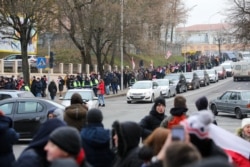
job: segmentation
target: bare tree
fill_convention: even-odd
[[[234,27],[233,31],[232,33],[239,42],[248,43],[250,39],[250,1],[248,0],[233,0],[233,3],[231,3],[231,7],[229,8],[228,19],[229,23],[233,25]]]
[[[37,35],[37,30],[41,31],[45,26],[48,19],[47,12],[48,7],[52,5],[50,0],[14,0],[16,1],[10,0],[2,0],[0,3],[0,32],[5,36],[2,38],[7,38],[20,41],[22,58],[22,69],[24,80],[27,84],[30,84],[30,79],[28,59],[28,46],[32,40],[33,36]]]

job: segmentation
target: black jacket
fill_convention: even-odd
[[[141,129],[137,123],[128,121],[126,122],[120,123],[116,121],[114,121],[112,128],[113,126],[112,134],[117,134],[118,138],[118,144],[117,153],[117,157],[113,167],[140,167],[143,163],[143,161],[138,157],[139,148],[138,146],[140,141],[140,137]]]
[[[156,110],[156,109],[155,105],[154,105],[151,110],[149,114],[150,115],[145,116],[140,122],[139,125],[141,126],[142,130],[142,139],[144,139],[151,134],[153,130],[160,126],[161,123],[166,116],[165,114],[159,114]]]

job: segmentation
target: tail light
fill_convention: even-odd
[[[250,108],[250,103],[248,103],[246,107],[249,108]]]

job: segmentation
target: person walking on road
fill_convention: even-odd
[[[98,89],[97,93],[98,97],[99,106],[105,107],[104,95],[105,93],[105,84],[103,80],[104,79],[100,79],[99,83],[97,87]]]

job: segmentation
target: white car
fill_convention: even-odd
[[[69,89],[65,94],[65,96],[60,100],[62,100],[61,104],[67,107],[67,106],[71,106],[70,105],[71,98],[74,93],[79,93],[81,96],[85,104],[86,103],[88,107],[88,109],[97,108],[98,108],[98,99],[95,95],[92,89]]]
[[[155,98],[159,97],[160,95],[161,90],[157,82],[155,81],[149,80],[146,80],[142,81],[138,81],[131,87],[127,93],[127,103],[137,102],[141,101],[148,102],[154,102]]]
[[[153,80],[157,82],[160,87],[161,91],[161,96],[169,98],[176,95],[176,87],[173,82],[174,81],[170,81],[169,79],[155,79],[157,80]]]
[[[18,67],[21,67],[22,65],[22,55],[20,54],[13,54],[9,55],[3,58],[4,60],[4,67],[12,67],[14,63],[14,61],[18,61]],[[36,67],[37,57],[36,55],[28,55],[28,63],[29,63],[31,67]]]
[[[214,83],[219,81],[219,79],[218,75],[217,70],[213,69],[210,69],[206,70],[209,76],[209,78],[210,82],[214,82]]]

